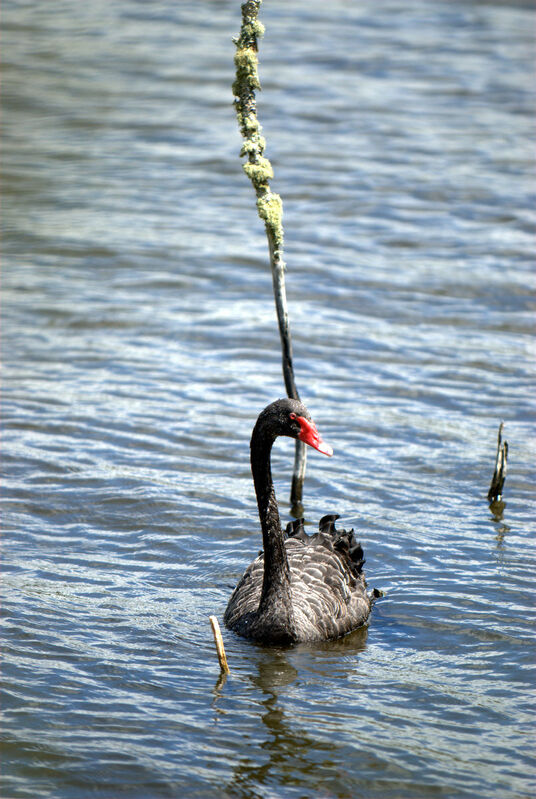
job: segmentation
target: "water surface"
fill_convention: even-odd
[[[328,511],[357,529],[366,553],[368,582],[384,591],[367,628],[336,642],[284,650],[263,648],[223,632],[232,674],[221,684],[207,616],[222,616],[231,589],[261,545],[248,461],[250,432],[258,411],[284,392],[264,233],[238,156],[240,141],[231,103],[233,42],[239,23],[238,2],[27,3],[13,0],[4,7],[3,510],[3,797],[81,799],[91,796],[281,798],[427,797],[520,799],[534,794],[533,676],[534,648],[534,404],[532,271],[534,218],[532,139],[534,92],[531,63],[534,10],[519,3],[397,2],[264,2],[259,111],[285,210],[287,288],[298,386],[335,458],[309,452],[304,511],[311,526]],[[503,518],[491,515],[486,500],[501,418],[511,452]],[[279,441],[273,459],[282,516],[287,520],[292,443]]]

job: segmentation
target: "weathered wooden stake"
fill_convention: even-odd
[[[508,448],[508,442],[502,440],[502,435],[504,424],[502,421],[499,427],[497,445],[497,451],[494,471],[487,497],[489,502],[500,501],[502,494],[507,470]]]

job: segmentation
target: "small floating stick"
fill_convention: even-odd
[[[210,616],[209,619],[211,624],[218,657],[220,668],[225,674],[229,674],[230,670],[228,665],[220,628],[217,618],[214,616]]]

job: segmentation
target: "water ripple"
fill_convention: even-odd
[[[532,711],[527,697],[534,680],[534,531],[533,268],[534,191],[530,176],[534,87],[526,68],[535,13],[525,3],[386,3],[310,3],[298,10],[277,1],[263,8],[260,113],[285,210],[287,286],[298,385],[335,457],[308,456],[305,511],[308,529],[326,512],[338,512],[364,544],[368,583],[382,590],[368,628],[321,645],[269,650],[223,632],[232,671],[225,684],[219,678],[207,616],[221,615],[237,578],[262,545],[248,462],[250,430],[260,409],[284,391],[264,233],[238,159],[240,143],[231,104],[232,42],[239,21],[233,3],[97,3],[73,7],[53,1],[30,8],[18,0],[5,9],[4,85],[3,454],[3,794],[20,798],[82,799],[87,796],[282,798],[423,797],[522,799],[534,792]],[[486,502],[499,420],[504,419],[511,453],[502,519],[490,513]],[[282,518],[287,519],[293,443],[281,439],[273,450],[273,466]]]

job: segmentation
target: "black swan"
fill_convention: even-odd
[[[282,530],[271,473],[270,456],[272,446],[278,435],[298,438],[328,456],[334,454],[330,446],[323,442],[307,409],[301,402],[291,399],[280,399],[266,407],[258,417],[251,438],[251,465],[262,531],[264,550],[247,569],[233,592],[224,615],[225,625],[240,635],[265,644],[288,644],[335,639],[366,623],[377,591],[368,595],[362,568],[364,562],[362,549],[351,531],[337,531],[334,524],[339,515],[324,516],[320,521],[318,533],[310,536],[305,533],[302,519],[288,524],[286,538]]]

